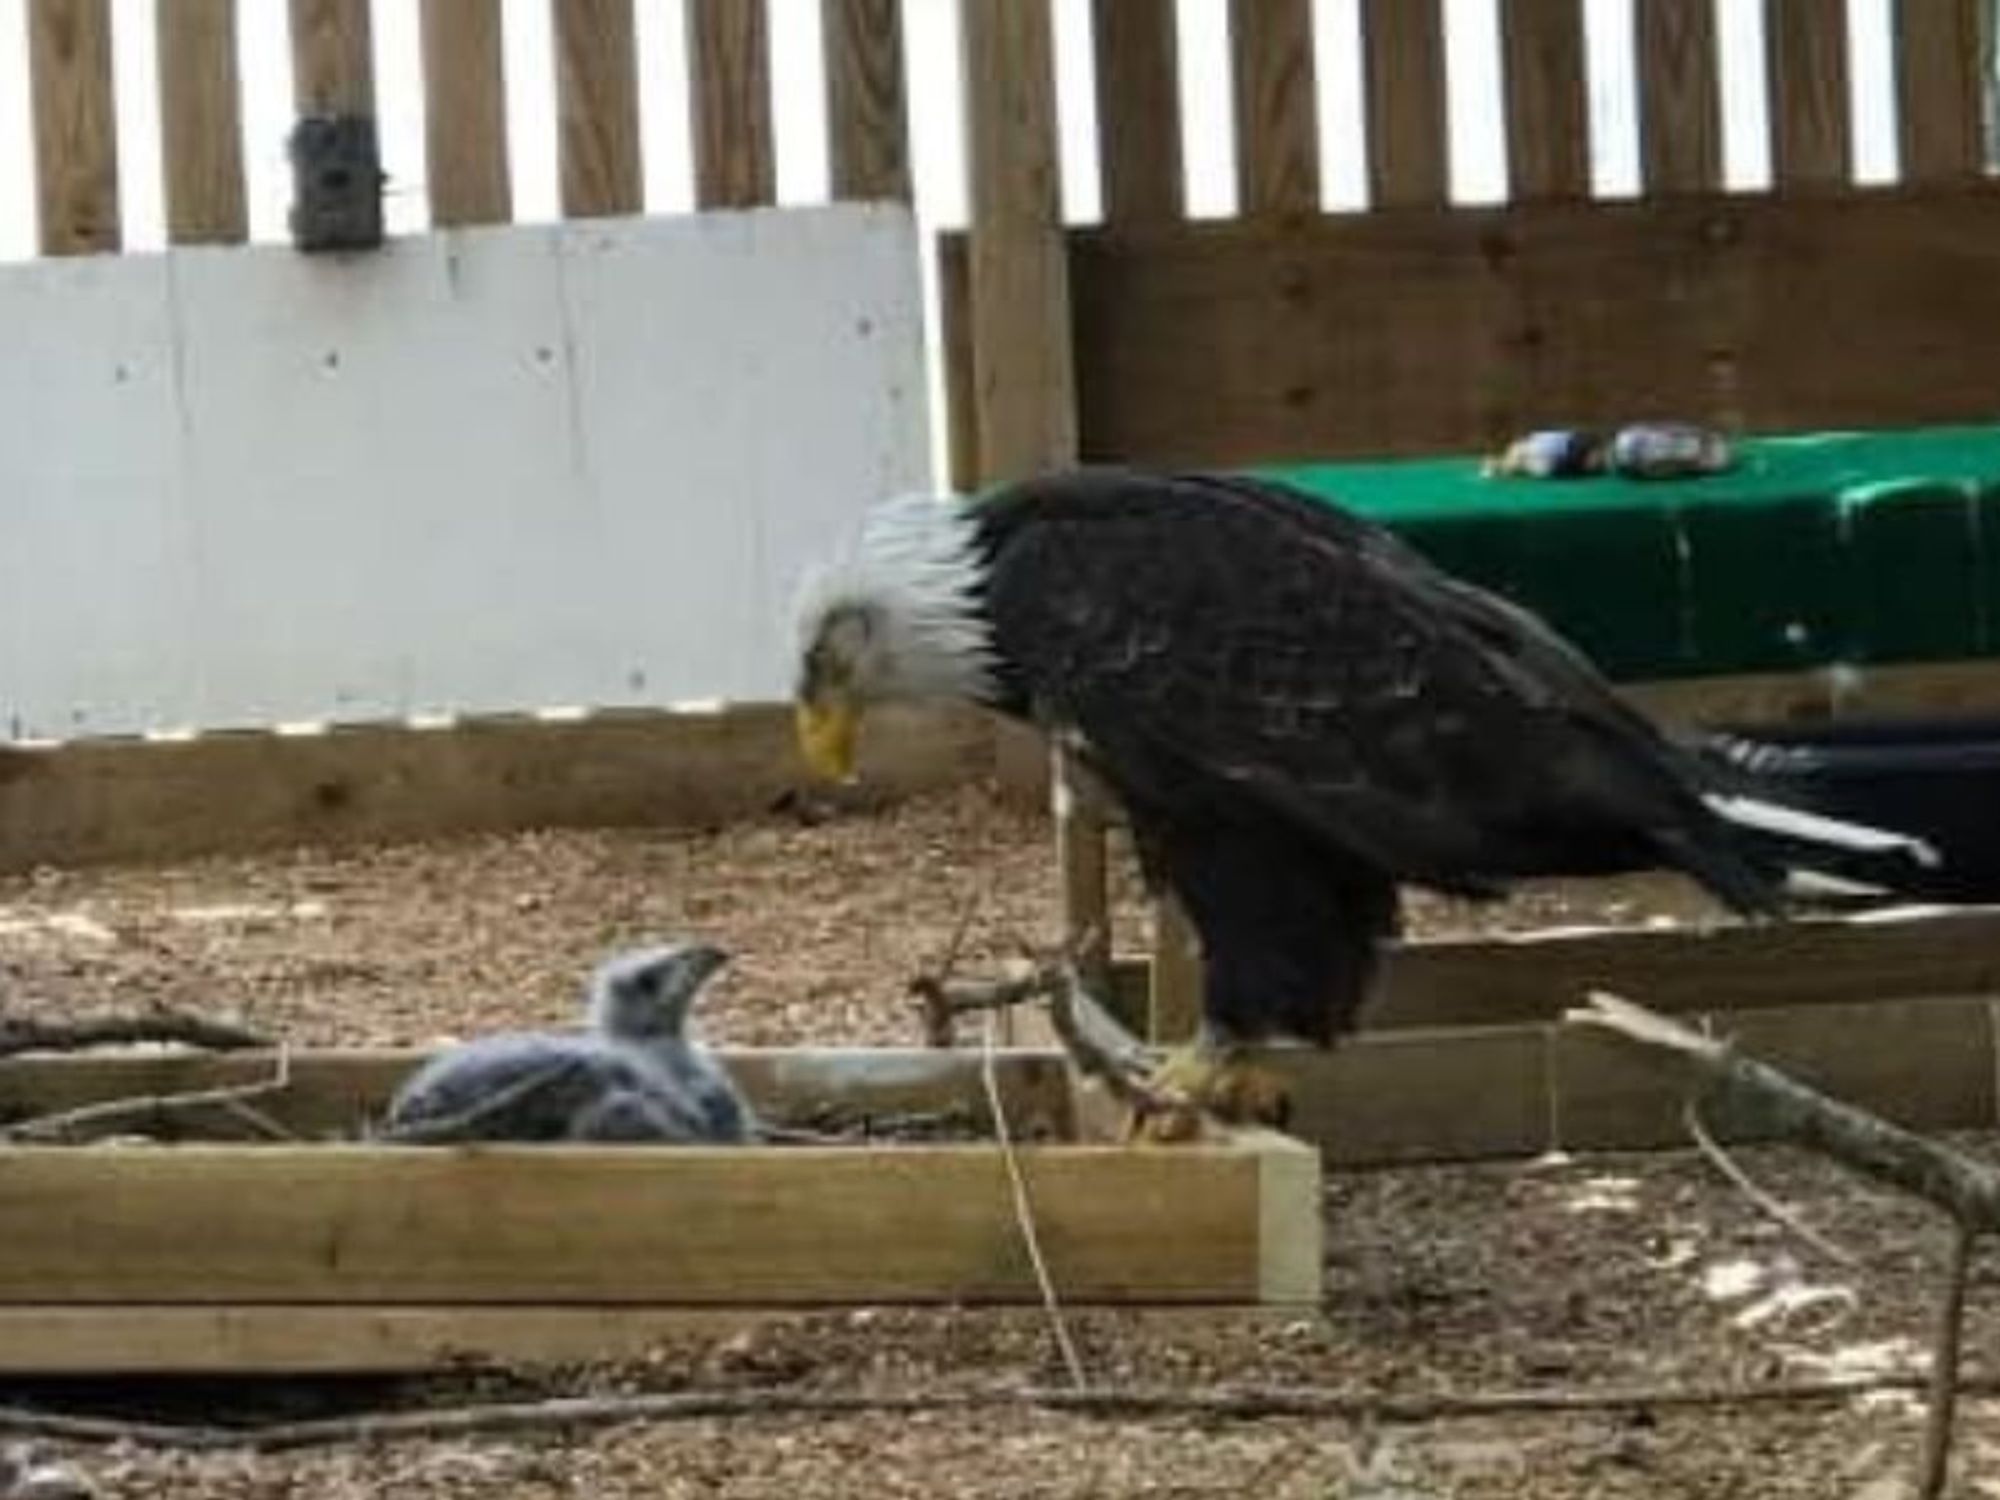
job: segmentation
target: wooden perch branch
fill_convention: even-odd
[[[1598,1029],[1679,1056],[1691,1074],[1705,1118],[1730,1121],[1743,1131],[1771,1135],[1823,1153],[1856,1171],[1921,1198],[1944,1210],[1962,1225],[1983,1233],[2000,1230],[2000,1169],[1814,1090],[1772,1067],[1736,1053],[1730,1046],[1614,995],[1593,993],[1590,1008],[1568,1010],[1564,1022]]]
[[[0,1017],[0,1057],[27,1052],[54,1051],[78,1051],[100,1046],[171,1043],[218,1051],[259,1049],[271,1045],[266,1038],[238,1027],[171,1010],[142,1015],[102,1017],[78,1022],[45,1022],[25,1017]]]

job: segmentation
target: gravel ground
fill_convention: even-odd
[[[911,1043],[919,1034],[902,985],[940,953],[974,897],[965,961],[974,968],[1055,930],[1046,828],[974,791],[807,827],[780,819],[712,834],[580,833],[35,876],[0,881],[0,987],[10,1011],[72,1016],[162,1002],[238,1018],[305,1044],[403,1044],[572,1019],[579,976],[608,947],[698,933],[738,954],[703,1018],[716,1040]],[[1798,1242],[1691,1156],[1615,1157],[1332,1176],[1325,1303],[1315,1315],[1074,1316],[1085,1365],[1102,1383],[1303,1383],[1405,1392],[1763,1381],[1921,1368],[1945,1237],[1925,1215],[1793,1151],[1744,1151],[1743,1165],[1859,1260],[1843,1267]],[[1029,1496],[1835,1496],[1890,1500],[1922,1430],[1913,1402],[1900,1394],[1827,1406],[1707,1412],[1629,1409],[1367,1429],[1345,1421],[1096,1420],[1007,1409],[912,1416],[762,1417],[278,1455],[170,1455],[128,1448],[52,1451],[106,1496],[190,1496]],[[646,1362],[485,1384],[485,1395],[781,1384],[834,1392],[1058,1382],[1062,1369],[1037,1314],[877,1309],[810,1315],[664,1345]],[[1483,911],[1420,903],[1417,930],[1648,918],[1698,909],[1682,888],[1642,882],[1537,896]],[[1965,1410],[1958,1495],[2000,1495],[2000,1401]],[[2000,1336],[1999,1259],[1975,1280],[1968,1345],[1975,1366]],[[253,1393],[207,1393],[199,1415],[225,1419]],[[428,1384],[369,1395],[406,1402],[468,1393]],[[1126,931],[1137,931],[1130,878],[1119,892]]]

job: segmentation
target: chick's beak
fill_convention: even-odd
[[[853,703],[841,697],[799,703],[796,712],[796,731],[803,757],[815,775],[829,781],[845,783],[855,780],[855,745],[860,713]]]

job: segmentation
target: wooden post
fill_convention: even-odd
[[[686,0],[687,49],[690,62],[689,104],[694,151],[696,200],[699,208],[738,208],[769,204],[775,199],[775,166],[771,113],[766,0]]]
[[[290,0],[295,105],[300,113],[331,113],[373,116],[375,108],[372,61],[372,32],[369,0]]]
[[[1908,181],[1933,181],[1976,176],[1984,172],[1982,0],[1898,0],[1895,22],[1896,82],[1902,177]]]
[[[840,200],[882,199],[909,202],[913,197],[899,0],[822,0],[822,23],[827,64],[830,165],[833,197]]]
[[[1094,0],[1093,21],[1104,216],[1111,224],[1170,223],[1183,218],[1185,191],[1178,88],[1177,38],[1173,0]]]
[[[1312,18],[1309,0],[1231,0],[1231,26],[1239,188],[1243,210],[1248,216],[1316,214],[1321,207]]]
[[[179,0],[156,10],[157,70],[161,104],[161,141],[168,239],[173,243],[240,243],[248,237],[242,150],[235,0]]]
[[[633,0],[562,0],[557,4],[555,40],[559,126],[560,196],[564,216],[573,218],[638,213],[644,205]]]
[[[1500,16],[1503,43],[1510,195],[1516,200],[1588,198],[1591,184],[1581,0],[1505,0]]]
[[[441,227],[508,222],[512,216],[500,0],[423,0],[420,18],[425,86],[425,129],[428,190],[432,222]]]
[[[1642,180],[1647,194],[1683,194],[1716,190],[1723,185],[1719,81],[1714,12],[1711,3],[1690,3],[1686,0],[1637,0],[1635,23],[1637,32]]]
[[[1448,200],[1448,167],[1443,36],[1439,0],[1362,0],[1363,58],[1367,107],[1370,196],[1374,205],[1383,207],[1438,206]]]
[[[43,254],[55,256],[115,251],[121,247],[116,129],[111,56],[110,0],[29,0],[29,64],[39,220],[39,245]]]
[[[1769,68],[1774,182],[1780,190],[1796,188],[1818,189],[1843,187],[1851,181],[1848,97],[1847,0],[1766,0],[1767,59]]]

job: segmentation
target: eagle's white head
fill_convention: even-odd
[[[977,701],[991,696],[994,663],[991,629],[982,605],[985,559],[974,518],[960,499],[908,493],[870,508],[842,548],[803,579],[794,608],[798,729],[802,751],[817,774],[841,781],[852,778],[855,734],[864,711],[872,704],[954,698]]]

